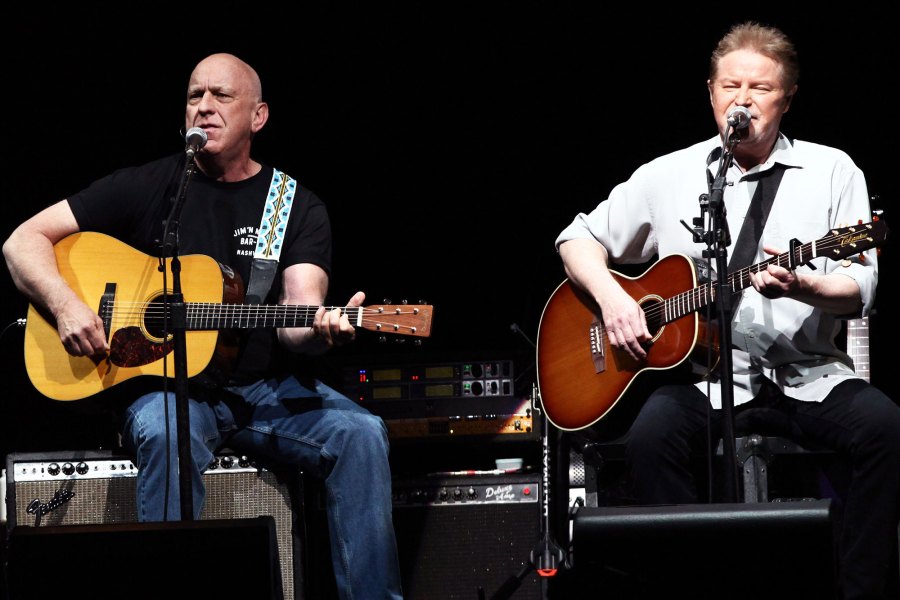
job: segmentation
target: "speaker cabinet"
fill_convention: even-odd
[[[8,565],[10,598],[17,600],[41,600],[62,596],[82,597],[94,600],[156,600],[160,598],[252,598],[278,600],[284,599],[278,562],[274,517],[266,516],[250,519],[208,520],[182,522],[68,525],[15,528],[10,536]]]
[[[815,598],[820,599],[837,598],[835,535],[836,525],[830,500],[763,503],[581,508],[575,516],[572,545],[573,567],[566,575],[566,588],[560,598],[622,598],[637,599],[682,596],[701,599],[726,598],[739,600]]]
[[[541,504],[541,486],[538,476],[512,474],[495,476],[449,477],[398,480],[393,483],[393,521],[397,539],[404,596],[405,600],[477,600],[480,588],[488,599],[518,576],[522,576],[512,597],[518,600],[542,599],[542,580],[533,569],[526,569],[532,552],[540,541]],[[312,598],[336,598],[326,529],[320,527],[309,532],[310,562],[316,559],[320,562],[309,570],[317,576],[308,578]],[[308,486],[313,495],[306,502],[307,509],[316,512],[325,510],[321,491]],[[326,523],[323,517],[307,520],[312,525]]]
[[[66,531],[61,526],[90,525],[123,525],[136,523],[135,488],[137,469],[129,458],[104,451],[81,451],[77,452],[32,453],[11,454],[7,456],[7,509],[9,530],[52,527],[56,531]],[[200,520],[229,520],[270,516],[274,520],[283,591],[287,600],[302,599],[304,588],[300,538],[293,535],[294,510],[302,510],[301,478],[299,473],[282,475],[258,466],[245,457],[225,454],[216,457],[215,462],[203,475],[207,494]],[[232,559],[240,561],[241,557],[221,557],[223,569]]]

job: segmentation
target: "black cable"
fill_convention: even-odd
[[[25,327],[27,322],[27,318],[19,318],[5,326],[1,332],[0,330],[0,338],[1,340],[8,330],[14,326]]]

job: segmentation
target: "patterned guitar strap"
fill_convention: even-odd
[[[296,180],[277,169],[273,169],[273,175],[261,219],[257,243],[252,262],[250,277],[245,296],[247,304],[262,304],[272,286],[277,268],[297,186]]]

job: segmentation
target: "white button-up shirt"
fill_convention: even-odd
[[[682,254],[702,264],[706,243],[696,243],[685,225],[701,215],[699,198],[708,192],[707,170],[714,177],[719,162],[706,163],[711,151],[722,145],[719,136],[658,158],[638,168],[627,182],[621,183],[591,213],[581,213],[559,234],[555,245],[574,238],[594,238],[606,247],[612,264],[640,264],[660,255]],[[777,384],[787,395],[801,400],[820,401],[837,383],[855,376],[850,358],[834,344],[841,324],[835,315],[790,298],[767,299],[750,287],[743,290],[740,302],[735,304],[732,333],[733,395],[735,406],[753,399],[765,377]],[[763,244],[788,252],[792,238],[806,244],[823,238],[834,227],[872,221],[869,197],[864,175],[845,152],[830,147],[796,140],[792,142],[781,135],[768,161],[744,173],[734,164],[727,174],[724,200],[731,239],[736,242],[757,183],[747,176],[771,168],[775,161],[787,167],[768,217],[754,263],[771,258],[762,251]],[[877,281],[877,258],[874,248],[845,260],[831,260],[822,256],[801,267],[798,272],[822,274],[836,272],[855,279],[861,291],[864,317],[872,309]],[[721,389],[714,376],[710,399],[714,407],[721,408]],[[696,385],[707,393],[706,380]]]

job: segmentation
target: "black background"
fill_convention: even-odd
[[[334,364],[365,362],[371,356],[398,363],[513,359],[522,391],[534,381],[533,346],[544,305],[564,275],[552,241],[577,212],[588,211],[641,163],[715,134],[706,87],[709,54],[718,38],[736,21],[751,18],[782,27],[797,43],[801,61],[800,91],[782,129],[792,137],[840,147],[861,166],[890,223],[896,187],[891,168],[898,113],[894,93],[898,52],[888,15],[872,9],[730,9],[676,3],[662,10],[643,5],[601,10],[592,3],[519,2],[450,3],[308,3],[292,8],[264,3],[222,3],[163,11],[149,3],[126,3],[114,8],[22,6],[4,11],[3,37],[5,117],[2,238],[24,219],[118,167],[141,163],[181,148],[185,85],[195,63],[209,53],[223,51],[239,54],[259,71],[272,117],[257,141],[256,157],[293,175],[327,201],[335,233],[335,262],[329,303],[342,304],[358,288],[367,292],[369,303],[423,300],[435,306],[433,336],[420,347],[378,340],[361,331],[357,343],[334,354]],[[35,394],[23,369],[21,327],[8,327],[3,334],[0,452],[93,447],[105,426]],[[872,322],[872,381],[897,397],[889,356],[897,319],[890,309],[894,254],[890,241],[883,247],[879,310]],[[27,306],[3,269],[0,328],[25,316]]]

